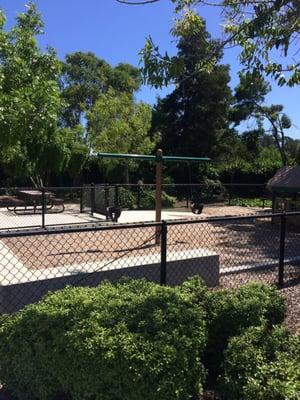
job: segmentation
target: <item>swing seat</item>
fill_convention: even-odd
[[[201,214],[203,210],[204,205],[202,204],[204,203],[193,202],[191,205],[191,210],[193,214]]]

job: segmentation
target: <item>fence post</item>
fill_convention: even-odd
[[[189,199],[190,201],[189,194],[189,189],[191,192],[192,188],[191,186],[188,186],[188,189],[186,193],[186,208],[189,208]]]
[[[83,213],[83,191],[84,191],[83,187],[81,187],[80,192],[80,213]]]
[[[166,221],[162,221],[161,226],[161,259],[160,278],[160,284],[164,286],[167,282],[167,275],[166,277],[167,269],[167,225]]]
[[[232,186],[230,183],[229,188],[229,198],[228,205],[231,206],[232,194]]]
[[[141,185],[138,181],[137,192],[137,209],[139,210],[141,207]]]
[[[114,200],[114,206],[118,207],[119,205],[119,186],[117,185],[115,185]]]
[[[279,261],[278,280],[278,287],[282,287],[284,283],[284,268],[285,248],[285,244],[286,224],[286,217],[285,213],[282,213],[280,219],[280,248]]]
[[[91,204],[91,216],[93,216],[95,207],[95,187],[94,183],[91,183],[91,194],[90,192],[91,198],[90,200]]]
[[[43,187],[41,188],[42,192],[42,228],[45,228],[45,210],[46,206],[45,197],[45,188]]]

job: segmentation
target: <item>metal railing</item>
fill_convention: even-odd
[[[61,289],[68,285],[83,286],[95,286],[105,279],[115,281],[125,277],[138,279],[143,278],[162,284],[177,285],[192,276],[199,276],[211,287],[237,287],[247,282],[254,281],[275,284],[279,287],[300,281],[300,212],[258,215],[173,221],[165,221],[158,223],[96,225],[60,227],[48,227],[31,230],[0,232],[0,312],[14,312],[29,303],[37,301],[49,291]],[[161,239],[156,241],[158,231]]]

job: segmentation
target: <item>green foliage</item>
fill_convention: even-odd
[[[204,182],[203,186],[201,187],[201,191],[199,199],[204,202],[209,202],[216,198],[217,197],[221,196],[223,198],[227,197],[227,192],[226,188],[222,185],[220,181],[216,181],[209,179],[205,179]]]
[[[282,322],[285,314],[285,309],[284,300],[275,287],[258,284],[249,284],[235,291],[218,291],[209,293],[206,302],[208,337],[208,341],[206,351],[204,357],[204,365],[208,369],[210,382],[214,384],[222,370],[221,366],[223,361],[224,353],[230,338],[239,334],[246,328],[253,326],[258,326],[265,322],[269,327]]]
[[[235,2],[225,0],[220,3],[224,7],[225,15],[228,21],[225,26],[225,30],[234,44],[241,46],[240,61],[245,65],[245,69],[249,69],[272,76],[277,82],[279,86],[287,85],[292,86],[300,83],[300,65],[294,57],[294,46],[292,44],[299,34],[300,23],[299,20],[299,3],[293,0],[277,1],[260,1],[252,2],[248,0],[243,0]]]
[[[12,393],[22,399],[52,400],[58,395],[64,395],[76,400],[90,399],[97,400],[128,400],[195,399],[201,395],[204,378],[204,371],[201,360],[206,338],[203,313],[200,307],[195,307],[190,296],[178,290],[144,281],[127,281],[114,285],[107,282],[96,288],[68,288],[47,296],[37,304],[28,306],[23,310],[5,319],[0,327],[0,379]]]
[[[142,71],[145,82],[157,88],[167,85],[171,82],[180,82],[184,75],[187,77],[192,73],[194,77],[196,71],[207,73],[212,73],[220,56],[220,52],[218,42],[213,40],[209,40],[209,35],[206,30],[204,20],[195,12],[190,9],[186,8],[181,16],[175,20],[171,33],[180,51],[176,56],[170,56],[167,52],[160,54],[159,47],[154,44],[151,37],[148,38],[144,47],[140,52],[142,62],[143,66]],[[187,45],[191,45],[198,50],[193,59],[191,64],[185,60],[181,51]],[[198,49],[201,49],[201,55],[199,58],[200,53]]]
[[[272,205],[272,201],[270,200],[264,200],[264,202],[262,198],[235,198],[230,201],[230,204],[234,206],[251,207],[266,207],[270,208]]]
[[[107,93],[101,95],[92,108],[87,114],[89,138],[91,146],[96,152],[110,152],[130,154],[135,153],[150,154],[154,149],[157,142],[157,137],[149,135],[152,115],[150,106],[142,102],[136,103],[131,94],[125,93],[118,93],[110,88]],[[103,160],[102,167],[108,169],[112,169],[122,165],[125,183],[129,183],[129,171],[134,170],[136,166],[135,161]]]
[[[58,118],[62,105],[58,81],[60,70],[60,64],[53,49],[43,53],[38,46],[36,35],[41,34],[43,25],[41,18],[34,5],[30,3],[25,13],[19,15],[15,26],[6,32],[2,23],[0,30],[0,56],[1,60],[0,71],[0,142],[1,146],[0,157],[3,164],[8,165],[16,164],[15,170],[26,176],[33,176],[42,175],[39,166],[46,154],[55,152],[60,146],[61,140],[56,131]],[[60,160],[49,157],[48,169],[59,168]]]
[[[264,326],[258,327],[251,327],[242,334],[231,339],[225,354],[225,360],[224,364],[225,374],[220,390],[222,399],[235,400],[294,400],[299,399],[300,387],[300,336],[291,336],[284,328],[276,327],[270,331],[269,329]]]
[[[147,210],[151,210],[155,209],[155,203],[156,205],[155,198],[155,191],[147,189],[142,189],[141,192],[140,208]],[[165,208],[172,208],[175,206],[176,202],[176,198],[167,194],[166,192],[162,191],[162,197],[161,195],[162,203],[162,207]]]
[[[86,53],[78,51],[67,55],[65,60],[62,64],[62,73],[61,77],[62,87],[62,95],[66,103],[66,106],[63,115],[63,121],[68,127],[73,127],[79,124],[87,111],[91,109],[99,97],[107,92],[110,87],[119,92],[125,92],[131,94],[139,88],[141,82],[140,73],[138,69],[128,64],[119,64],[114,68],[91,52]]]
[[[148,131],[150,130],[151,118],[151,107],[143,103],[135,103],[131,95],[125,93],[119,94],[110,89],[107,94],[101,95],[91,110],[87,115],[90,140],[93,147],[96,151],[109,152],[132,153],[148,153],[153,150],[155,143],[151,141]]]
[[[225,37],[214,46],[208,48],[206,54],[198,65],[198,70],[211,71],[217,60],[219,51],[229,45],[239,46],[241,50],[239,58],[245,69],[272,76],[277,82],[279,86],[287,85],[292,86],[300,83],[300,62],[295,57],[295,49],[294,42],[299,36],[300,27],[299,16],[300,9],[299,2],[294,0],[277,1],[273,0],[268,1],[260,0],[255,1],[245,0],[234,1],[222,0],[211,3],[201,0],[171,0],[175,7],[175,12],[179,16],[174,32],[181,36],[194,34],[198,32],[202,21],[198,14],[191,11],[192,7],[197,5],[214,6],[215,10],[219,8],[225,21],[224,25]],[[177,79],[183,68],[177,57],[170,57],[167,53],[163,54],[150,38],[141,52],[142,60],[144,64],[144,73],[148,82],[155,86],[160,86]]]
[[[121,187],[123,188],[119,188],[119,204],[121,208],[130,209],[131,209],[135,208],[137,201],[136,196],[131,190]]]
[[[215,45],[215,41],[210,38],[203,20],[196,18],[198,28],[196,32],[184,31],[177,39],[177,59],[181,66],[181,72],[177,74],[177,84],[173,92],[163,99],[159,99],[154,110],[152,132],[161,132],[161,139],[162,147],[166,153],[183,155],[208,156],[215,157],[218,153],[218,144],[227,127],[227,116],[231,99],[229,68],[225,65],[218,65],[213,67],[211,72],[204,72],[198,69],[198,65],[205,57],[208,48]],[[188,78],[191,73],[193,78]]]

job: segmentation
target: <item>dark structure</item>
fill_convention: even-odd
[[[267,185],[268,190],[272,193],[272,211],[275,212],[280,210],[287,211],[295,211],[300,210],[300,166],[284,166],[278,170],[274,177],[270,179]]]

